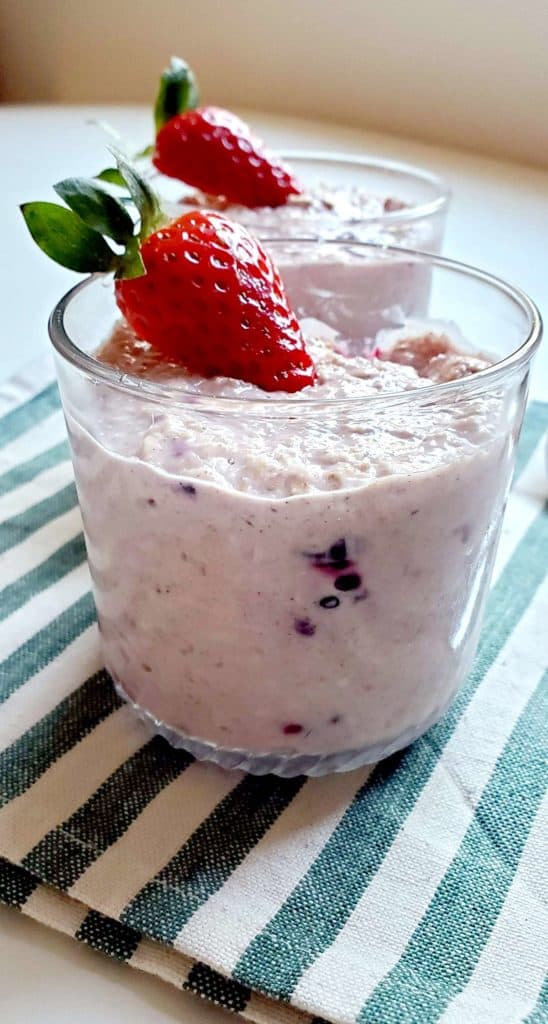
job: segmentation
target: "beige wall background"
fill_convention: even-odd
[[[198,72],[204,99],[228,105],[313,116],[548,166],[548,0],[526,0],[521,5],[505,0],[214,0],[0,0],[0,98],[5,102],[151,102],[160,70],[173,52],[185,56]]]

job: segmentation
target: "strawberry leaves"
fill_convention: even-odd
[[[133,278],[144,275],[145,269],[140,252],[140,243],[166,221],[155,193],[121,153],[113,151],[117,162],[117,169],[109,168],[94,179],[74,177],[58,183],[53,187],[67,207],[45,202],[26,203],[21,206],[21,211],[31,235],[40,248],[53,260],[70,269],[79,272],[115,272],[116,278]],[[127,196],[116,196],[111,190],[112,185],[123,186]],[[133,204],[138,215],[138,221],[128,212],[127,201]],[[122,251],[114,251],[103,236],[112,240]]]
[[[93,180],[84,178],[69,178],[53,186],[61,199],[93,230],[105,235],[121,245],[125,245],[134,234],[134,222],[123,203]]]
[[[169,67],[165,69],[161,77],[160,84],[155,103],[154,112],[155,134],[171,119],[179,114],[197,107],[199,100],[198,86],[195,76],[188,64],[178,57],[172,57]]]
[[[79,272],[107,272],[115,268],[116,256],[99,233],[88,228],[77,214],[66,208],[47,202],[31,202],[21,205],[21,211],[30,233],[36,243],[51,259],[69,269]]]

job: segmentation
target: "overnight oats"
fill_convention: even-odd
[[[151,154],[154,167],[162,175],[161,188],[174,218],[189,209],[212,209],[226,213],[261,238],[317,236],[340,240],[354,239],[437,252],[441,250],[450,190],[440,178],[426,170],[388,160],[321,152],[287,151],[282,158],[265,150],[244,122],[229,111],[213,106],[198,106],[198,90],[195,75],[184,61],[174,58],[162,76],[155,106],[156,140]]]
[[[448,189],[438,177],[421,169],[393,162],[337,154],[296,152],[287,154],[288,161],[265,150],[244,122],[229,111],[217,107],[199,106],[197,80],[186,62],[175,57],[162,76],[154,110],[155,142],[150,149],[166,209],[173,218],[191,209],[219,211],[242,224],[269,247],[270,239],[309,237],[349,241],[354,240],[438,252],[441,248],[449,199]],[[396,317],[426,315],[430,282],[430,266],[403,264],[400,257],[369,259],[367,290],[376,302],[370,301],[366,323],[360,291],[364,288],[363,267],[356,282],[352,260],[342,267],[339,259],[332,260],[332,250],[308,247],[297,252],[277,249],[276,257],[290,302],[299,316],[310,313],[311,291],[307,282],[313,277],[315,292],[315,314],[335,328],[348,334],[358,322],[360,335],[380,330],[384,325],[376,310],[395,310]],[[335,291],[338,296],[336,321],[330,296]]]
[[[366,243],[323,242],[340,271],[322,308],[330,316],[318,317],[315,241],[274,241],[269,249],[282,270],[294,258],[309,267],[297,322],[272,259],[251,235],[219,213],[191,212],[167,227],[154,227],[158,212],[148,191],[132,189],[141,216],[138,251],[143,266],[135,265],[135,237],[110,262],[118,277],[98,276],[76,287],[54,310],[50,327],[73,458],[106,665],[123,697],[171,742],[222,765],[289,776],[345,770],[376,760],[408,744],[440,717],[468,672],[473,659],[524,407],[530,361],[540,335],[539,315],[526,296],[484,273],[427,254],[383,250]],[[427,267],[432,278],[426,320],[405,315],[396,303],[383,312],[382,329],[370,334],[371,304],[379,320],[378,294],[369,295],[370,265],[386,259],[402,267]],[[30,231],[44,250],[67,262],[74,257],[52,249],[38,203],[23,208]],[[347,275],[356,294],[351,314],[337,292]],[[56,189],[73,207],[74,181]]]

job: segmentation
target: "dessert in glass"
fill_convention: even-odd
[[[347,769],[384,757],[413,740],[441,715],[471,666],[512,467],[536,325],[527,302],[490,279],[440,262],[430,263],[443,300],[432,306],[435,325],[398,325],[392,360],[345,352],[344,343],[314,321],[303,328],[321,380],[309,393],[280,397],[230,379],[192,379],[134,347],[123,326],[98,361],[96,354],[114,313],[110,292],[99,282],[87,283],[60,306],[52,321],[52,334],[86,534],[106,664],[120,690],[168,739],[222,765],[289,775]],[[469,338],[503,361],[472,376],[452,377],[468,364],[444,340],[452,332],[438,321],[460,322]],[[380,258],[375,249],[354,248],[356,263]]]
[[[530,365],[541,331],[537,309],[523,293],[491,275],[433,255],[359,242],[274,240],[266,251],[246,229],[218,213],[194,211],[167,225],[146,183],[118,160],[140,215],[138,235],[130,234],[120,206],[102,205],[102,220],[125,251],[116,254],[95,230],[100,191],[69,178],[56,191],[88,221],[85,231],[59,206],[49,234],[50,204],[27,204],[23,212],[34,239],[57,261],[115,271],[89,278],[66,295],[51,315],[50,327],[83,520],[105,663],[121,695],[168,741],[225,767],[286,776],[344,771],[380,759],[411,742],[442,715],[470,668],[474,656],[525,404]],[[301,299],[297,320],[283,288],[284,267],[299,266]],[[385,261],[391,266],[391,302],[386,308],[371,271]],[[419,318],[409,274],[428,281]],[[316,280],[326,262],[337,268],[328,296]],[[66,248],[57,228],[62,215],[71,244]]]
[[[358,240],[419,249],[437,253],[441,251],[450,197],[449,187],[439,176],[425,169],[401,162],[365,156],[312,150],[287,150],[282,153],[282,158],[293,170],[303,192],[289,196],[284,205],[253,207],[227,202],[221,197],[210,196],[182,184],[163,183],[162,190],[168,198],[168,209],[175,217],[189,208],[219,209],[244,225],[260,238],[318,236],[338,240]]]
[[[162,176],[160,188],[173,218],[190,209],[214,209],[225,213],[261,238],[316,236],[341,240],[353,239],[440,252],[450,195],[446,182],[429,171],[403,163],[368,156],[297,150],[284,152],[280,157],[267,151],[242,120],[230,112],[214,106],[198,106],[198,86],[191,68],[183,61],[175,57],[162,75],[155,106],[155,145],[149,148],[154,166]]]
[[[191,68],[183,61],[175,57],[161,78],[154,110],[156,137],[148,152],[157,171],[164,209],[174,218],[189,210],[218,211],[243,225],[268,246],[271,239],[312,237],[344,241],[359,240],[436,252],[441,250],[450,190],[440,178],[430,172],[404,164],[372,158],[320,152],[290,152],[283,158],[264,149],[245,123],[229,111],[216,107],[198,105],[198,86]],[[385,312],[405,293],[405,311],[419,316],[425,313],[430,284],[429,265],[394,265],[389,258],[368,261],[369,320],[365,323],[363,306],[358,319],[355,308],[364,279],[360,270],[360,282],[353,281],[354,266],[351,261],[341,270],[340,256],[332,261],[330,250],[302,247],[298,256],[281,246],[275,254],[289,299],[299,315],[310,302],[310,276],[314,279],[317,312],[326,323],[348,334],[359,321],[360,334],[373,332],[384,325],[374,312],[374,306]],[[333,321],[332,291],[338,293],[337,318]]]

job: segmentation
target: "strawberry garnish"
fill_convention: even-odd
[[[279,274],[267,253],[246,229],[219,213],[191,211],[148,237],[140,248],[147,275],[129,280],[117,280],[115,286],[118,306],[137,336],[148,341],[169,359],[182,363],[190,372],[208,377],[223,375],[254,383],[266,390],[296,391],[315,381],[312,361],[305,348],[297,320],[288,303]]]
[[[299,193],[300,189],[287,166],[280,160],[266,153],[260,142],[253,138],[247,125],[232,113],[220,108],[208,106],[173,117],[157,134],[153,163],[163,174],[180,180],[210,195],[223,196],[231,203],[252,207],[275,207],[285,204],[290,195]]]
[[[253,383],[267,391],[294,392],[314,383],[316,376],[295,316],[289,304],[278,271],[261,245],[244,227],[213,211],[191,211],[167,225],[154,192],[123,157],[118,156],[118,170],[101,173],[103,181],[124,182],[139,216],[137,228],[127,209],[127,200],[117,197],[98,179],[68,179],[54,187],[70,209],[49,203],[27,203],[21,208],[33,238],[43,250],[60,264],[79,271],[114,271],[117,305],[138,338],[146,341],[169,360],[179,362],[188,372],[206,377],[222,375]],[[123,251],[116,253],[102,236],[114,240]]]
[[[290,195],[300,193],[301,189],[288,167],[279,159],[268,153],[243,121],[227,110],[212,106],[196,107],[198,94],[194,77],[186,64],[175,58],[162,77],[155,108],[156,142],[153,154],[153,163],[163,174],[180,180],[211,196],[222,196],[231,203],[252,207],[268,206],[275,207],[285,204]]]

